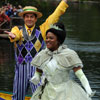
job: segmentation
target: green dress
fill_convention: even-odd
[[[76,53],[76,52],[70,49],[65,46],[60,46],[58,50],[57,51],[51,52],[47,49],[46,49],[41,52],[40,53],[32,63],[34,65],[43,70],[44,75],[47,81],[47,82],[43,90],[42,91],[41,86],[37,89],[36,93],[32,96],[31,100],[91,100],[91,99],[80,85],[70,78],[70,69],[71,71],[73,67],[83,66],[83,65],[80,59]],[[41,94],[41,99],[37,98],[40,97],[37,95]],[[35,63],[39,62],[38,63],[38,64]]]

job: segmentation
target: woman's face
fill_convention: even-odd
[[[57,50],[59,46],[59,42],[56,35],[51,32],[48,32],[46,36],[46,45],[48,49],[52,51]]]

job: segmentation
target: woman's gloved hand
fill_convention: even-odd
[[[41,77],[39,72],[35,71],[35,72],[34,76],[29,80],[36,85],[40,82],[40,79]]]
[[[93,97],[96,92],[97,91],[92,91],[91,87],[90,86],[89,82],[82,70],[83,69],[80,69],[76,71],[75,74],[79,79],[81,82],[83,86],[86,91],[88,96],[91,97]]]
[[[93,97],[95,95],[96,91],[93,91],[89,96],[89,97]]]

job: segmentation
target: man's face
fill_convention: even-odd
[[[24,19],[25,24],[30,28],[35,25],[36,21],[37,21],[37,17],[32,13],[28,13],[30,14],[25,14]]]

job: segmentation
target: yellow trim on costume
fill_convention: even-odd
[[[6,93],[0,92],[0,97],[3,99],[8,100],[12,100],[12,94],[8,93]],[[25,100],[30,100],[31,97],[27,96],[26,98],[25,96]]]
[[[25,26],[26,30],[31,29],[31,31],[35,28],[35,24],[34,26],[30,28],[25,24]]]
[[[59,19],[61,15],[63,15],[67,8],[68,8],[68,4],[66,4],[66,2],[62,0],[61,2],[53,13],[53,14],[50,15],[42,25],[40,25],[40,30],[45,41],[46,37],[46,32],[50,27],[50,25],[55,23],[58,22]]]
[[[61,1],[61,2],[53,13],[53,14],[50,15],[43,24],[39,26],[40,28],[40,30],[42,34],[44,41],[46,38],[46,31],[49,29],[50,25],[55,23],[58,22],[59,19],[62,14],[64,14],[64,13],[68,7],[68,6],[65,1]],[[18,29],[18,27],[14,27],[14,29],[13,27],[11,32],[17,37],[15,39],[11,39],[10,37],[10,41],[13,42],[20,40],[22,40],[23,35],[21,30]],[[31,28],[31,31],[34,29],[35,25]],[[27,30],[27,28],[29,27],[25,26]]]

